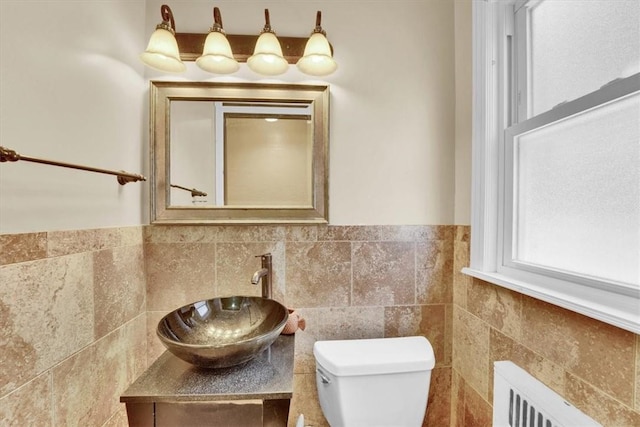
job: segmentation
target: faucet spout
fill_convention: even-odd
[[[253,275],[251,279],[251,284],[257,285],[261,280],[262,284],[262,297],[265,298],[271,299],[272,293],[272,255],[269,253],[261,255],[255,257],[261,257],[261,269],[256,271]]]
[[[251,280],[251,284],[256,285],[257,285],[262,278],[266,276],[269,272],[266,268],[261,268],[260,270],[256,271],[253,275]]]

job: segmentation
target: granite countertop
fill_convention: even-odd
[[[291,399],[293,390],[294,340],[294,336],[280,335],[272,345],[259,356],[243,365],[229,368],[215,369],[198,368],[178,358],[166,350],[120,397],[120,401],[127,403],[205,401],[269,399]]]

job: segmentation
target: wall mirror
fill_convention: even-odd
[[[318,85],[152,81],[150,90],[152,173],[152,223],[326,223],[328,219],[328,85]]]

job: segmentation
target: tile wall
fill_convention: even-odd
[[[146,303],[142,227],[0,235],[0,417],[3,425],[61,426],[65,425],[126,426],[126,414],[119,400],[120,393],[146,369]]]
[[[469,227],[457,226],[456,231],[454,258],[453,318],[452,427],[491,426],[493,391],[493,362],[499,360],[512,360],[601,424],[612,427],[640,426],[640,336],[558,307],[458,273],[461,268],[468,265],[469,249]]]
[[[308,327],[296,335],[295,391],[290,420],[303,412],[308,425],[327,426],[317,402],[312,347],[314,340],[424,335],[433,343],[436,359],[425,426],[491,426],[492,361],[511,359],[606,426],[640,426],[640,338],[636,335],[525,296],[462,275],[459,270],[468,263],[469,228],[465,226],[156,226],[0,235],[0,367],[0,417],[11,425],[126,425],[124,406],[117,401],[120,394],[163,350],[153,332],[160,317],[177,306],[204,298],[234,294],[258,295],[260,290],[248,281],[261,262],[253,256],[270,251],[274,256],[274,297],[305,315]]]
[[[147,266],[147,303],[150,359],[164,351],[153,332],[156,322],[168,311],[199,299],[235,294],[259,295],[261,289],[249,283],[251,276],[260,266],[260,260],[254,256],[271,251],[274,265],[274,298],[299,311],[307,319],[307,329],[296,334],[295,388],[291,411],[291,425],[300,413],[304,413],[306,425],[327,426],[317,401],[312,344],[317,340],[424,335],[433,343],[436,359],[425,426],[449,426],[450,410],[452,305],[453,226],[223,226],[217,227],[195,226],[145,227],[145,255]]]

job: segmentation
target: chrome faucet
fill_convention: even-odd
[[[272,256],[270,252],[266,254],[255,256],[261,258],[261,269],[255,272],[252,277],[251,282],[252,284],[256,285],[262,280],[262,297],[265,298],[271,299],[272,289]]]

